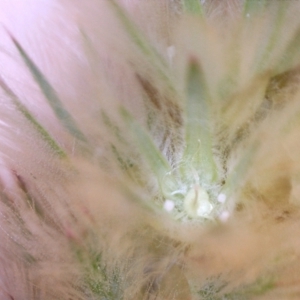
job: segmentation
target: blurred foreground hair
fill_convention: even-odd
[[[228,0],[224,1],[170,0],[105,0],[101,1],[57,0],[14,0],[0,4],[1,35],[0,44],[0,134],[0,300],[32,300],[36,299],[91,300],[143,299],[148,300],[300,299],[300,176],[299,150],[300,146],[300,1]]]

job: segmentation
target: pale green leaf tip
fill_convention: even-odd
[[[183,4],[184,8],[187,13],[196,14],[202,15],[203,13],[202,5],[201,4],[199,0],[184,0]]]
[[[82,142],[87,143],[87,140],[85,136],[78,127],[75,121],[71,115],[64,107],[62,103],[56,94],[54,89],[43,74],[35,64],[14,36],[8,31],[7,31],[9,35],[21,56],[27,66],[33,77],[36,82],[40,88],[49,104],[57,117],[70,134]]]
[[[0,85],[6,94],[9,96],[19,112],[24,116],[27,120],[35,129],[41,136],[44,141],[48,144],[49,148],[61,158],[67,158],[67,154],[65,152],[56,142],[47,131],[36,119],[27,108],[23,105],[15,94],[2,78],[0,78]]]
[[[205,177],[212,181],[216,181],[218,177],[217,173],[217,168],[212,151],[212,134],[210,126],[210,101],[209,97],[203,76],[201,73],[200,65],[196,57],[192,56],[191,55],[188,67],[187,82],[187,92],[186,113],[185,136],[186,148],[183,155],[183,160],[188,161],[192,159],[194,166],[202,169],[203,173],[205,173]]]

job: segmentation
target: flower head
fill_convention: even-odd
[[[34,8],[35,19],[29,17],[32,0],[16,24],[11,24],[10,19],[1,14],[4,24],[2,32],[0,61],[3,66],[0,79],[1,94],[0,129],[1,178],[0,207],[0,237],[4,242],[0,248],[0,295],[9,299],[243,299],[274,299],[299,293],[296,286],[300,252],[297,238],[299,210],[299,53],[300,4],[296,1],[199,1],[195,0],[129,1],[42,1],[43,11]],[[37,23],[23,29],[22,17]],[[0,3],[8,13],[9,6]]]

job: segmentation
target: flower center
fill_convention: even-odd
[[[184,208],[188,216],[192,218],[203,217],[205,218],[208,217],[213,209],[213,205],[211,204],[209,200],[209,196],[205,189],[204,189],[198,185],[195,185],[194,187],[189,190],[184,199]]]

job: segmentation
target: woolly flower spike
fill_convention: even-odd
[[[300,110],[299,68],[300,62],[300,1],[228,0],[224,1],[172,0],[125,1],[121,0],[87,1],[27,0],[26,4],[13,0],[8,4],[0,3],[1,34],[0,119],[0,297],[5,300],[62,299],[86,300],[149,299],[173,300],[232,299],[298,299],[300,294],[298,270],[300,266],[299,222],[300,210],[299,116]]]

